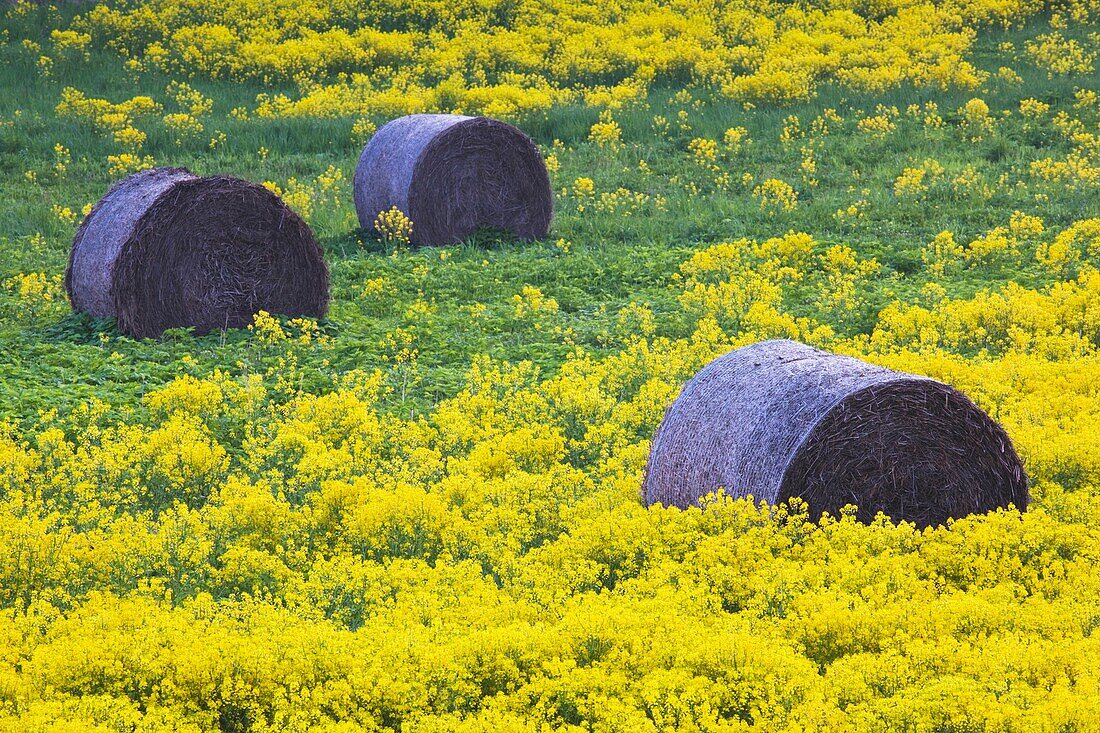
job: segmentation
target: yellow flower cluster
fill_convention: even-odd
[[[9,277],[2,282],[3,291],[13,299],[15,315],[21,318],[32,318],[48,314],[55,315],[66,306],[61,275],[51,277],[44,273],[26,273]]]
[[[613,119],[609,111],[605,110],[600,115],[598,122],[592,125],[589,135],[589,139],[601,147],[614,151],[620,150],[623,146],[621,129],[617,122]]]
[[[311,224],[315,224],[315,211],[328,213],[339,210],[340,204],[346,199],[348,192],[347,180],[341,168],[331,165],[312,181],[303,181],[291,176],[283,188],[273,181],[264,181],[263,186],[281,198],[292,208]]]
[[[402,1],[332,3],[308,0],[293,5],[242,0],[229,4],[157,0],[130,6],[99,5],[51,29],[55,60],[31,49],[51,65],[98,46],[113,49],[126,69],[159,71],[175,78],[217,78],[295,83],[298,94],[261,95],[255,110],[259,116],[393,116],[423,111],[460,111],[506,118],[577,102],[608,110],[643,100],[654,85],[690,81],[742,102],[788,102],[810,98],[822,81],[864,91],[880,91],[908,83],[920,87],[976,89],[988,76],[965,59],[979,26],[1017,24],[1042,11],[1037,3],[960,0],[939,3],[882,0],[872,13],[857,14],[841,3],[809,7],[768,4],[719,12],[702,0],[692,0],[675,8],[644,0],[605,5],[556,0],[531,8],[513,6],[491,10],[475,0],[426,0],[414,6]],[[1053,33],[1028,46],[1029,57],[1053,72],[1092,64],[1081,45]],[[1098,14],[1092,3],[1074,0],[1071,16],[1087,23]]]
[[[0,604],[0,726],[14,729],[500,731],[823,730],[1093,730],[1100,724],[1096,627],[1100,549],[1100,271],[1100,225],[1089,219],[1049,236],[1036,219],[1019,213],[1005,229],[1020,238],[1060,240],[1079,254],[1080,274],[1039,292],[1018,286],[923,306],[896,302],[881,313],[871,336],[847,338],[792,311],[809,294],[838,313],[857,309],[879,264],[802,234],[712,245],[685,261],[673,283],[689,332],[680,338],[656,337],[651,308],[631,303],[614,320],[622,347],[600,357],[578,350],[554,376],[542,377],[535,366],[475,359],[461,391],[422,416],[397,416],[380,405],[390,385],[383,373],[347,372],[317,394],[291,384],[272,390],[252,371],[184,374],[145,395],[137,411],[93,400],[68,415],[43,414],[27,429],[0,422]],[[717,498],[703,510],[646,509],[636,497],[653,429],[683,382],[711,358],[735,346],[777,335],[792,336],[957,385],[1004,424],[1026,462],[1036,500],[1029,512],[1003,511],[920,532],[907,525],[859,524],[850,513],[812,523],[799,505],[775,508]],[[251,333],[272,354],[318,348],[315,324],[284,323],[260,312]],[[393,367],[415,376],[416,334],[399,327],[385,338]],[[552,316],[559,305],[529,285],[513,298],[517,321]]]
[[[1021,115],[1028,118],[1039,118],[1046,114],[1050,109],[1050,105],[1042,102],[1033,98],[1028,98],[1020,101],[1019,110]]]
[[[905,167],[895,180],[894,185],[895,196],[899,198],[909,198],[918,197],[929,190],[929,188],[940,181],[945,171],[944,166],[934,159],[925,159],[920,167]]]
[[[1033,179],[1051,183],[1071,189],[1082,188],[1090,188],[1100,181],[1100,135],[1088,131],[1087,125],[1081,120],[1063,111],[1055,115],[1052,120],[1052,125],[1066,140],[1072,147],[1063,159],[1048,158],[1032,161],[1029,166]],[[1096,102],[1088,94],[1079,92],[1077,96],[1078,101],[1075,106],[1079,109],[1086,110]]]
[[[132,173],[152,168],[156,166],[155,158],[148,155],[142,156],[129,153],[122,153],[118,155],[109,155],[107,159],[109,175],[115,178],[121,178]]]
[[[861,132],[875,138],[882,139],[896,130],[896,125],[889,116],[882,114],[878,114],[860,119],[857,124],[857,129]]]
[[[768,179],[753,189],[752,195],[758,202],[761,209],[770,213],[781,211],[789,212],[794,210],[797,205],[798,195],[794,188],[784,181],[779,179]]]
[[[55,160],[53,168],[54,172],[57,176],[61,176],[65,174],[69,166],[72,162],[71,150],[60,143],[54,145],[54,158]]]
[[[248,326],[248,330],[254,334],[260,343],[270,345],[286,340],[287,335],[280,322],[265,311],[260,311],[254,315],[253,323]]]
[[[1098,52],[1086,48],[1075,40],[1065,38],[1058,30],[1051,33],[1042,35],[1031,41],[1026,42],[1025,46],[1029,59],[1039,68],[1047,71],[1048,77],[1078,73],[1092,73]]]
[[[973,141],[981,140],[984,136],[992,131],[994,126],[994,120],[991,116],[988,104],[980,98],[970,99],[959,111],[962,119],[962,127]]]
[[[148,96],[137,96],[127,101],[115,104],[104,99],[90,98],[75,88],[65,87],[61,94],[61,101],[56,108],[57,115],[61,117],[70,117],[91,123],[101,132],[117,133],[133,126],[134,121],[139,118],[156,114],[161,111],[161,106]]]
[[[666,198],[659,195],[653,196],[621,187],[613,191],[600,193],[593,206],[594,210],[601,213],[612,214],[624,217],[634,216],[647,213],[665,211],[667,204]]]
[[[513,296],[514,316],[515,320],[522,320],[534,318],[543,313],[548,314],[556,313],[559,307],[557,301],[553,298],[548,297],[538,288],[531,286],[524,286],[521,293]]]
[[[894,182],[894,193],[899,198],[918,195],[928,190],[928,186],[925,182],[926,171],[922,168],[914,168],[906,167]]]
[[[394,206],[387,211],[379,212],[373,223],[375,231],[377,231],[382,240],[388,243],[406,245],[410,244],[413,228],[413,223],[398,207]]]
[[[747,128],[739,127],[730,128],[726,130],[723,136],[723,141],[729,153],[734,154],[740,152],[743,147],[749,145],[752,141],[748,134]]]
[[[699,163],[704,165],[712,163],[717,159],[718,153],[718,145],[716,141],[703,138],[693,138],[688,145],[688,149]],[[735,145],[739,142],[735,137],[733,141]]]

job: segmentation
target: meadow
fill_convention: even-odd
[[[410,731],[1093,731],[1100,728],[1100,201],[1100,4],[1075,2],[763,2],[748,8],[703,0],[435,2],[122,0],[101,5],[10,5],[0,26],[0,731]],[[952,383],[1006,427],[1030,474],[1032,504],[922,530],[881,517],[872,524],[718,497],[701,509],[646,508],[638,496],[652,432],[683,384],[709,360],[737,346],[782,336]],[[128,339],[110,323],[71,312],[61,283],[71,241],[83,214],[120,176],[158,164],[263,181],[305,217],[327,251],[334,297],[322,321],[257,315],[251,328],[201,336],[173,329],[161,341]],[[544,154],[557,200],[550,237],[526,245],[488,231],[454,247],[410,249],[399,228],[378,238],[357,226],[349,183],[362,145],[389,117],[423,110],[495,115],[528,131]]]

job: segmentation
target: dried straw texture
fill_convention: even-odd
[[[847,504],[857,504],[859,520],[871,521],[880,510],[895,521],[907,520],[922,527],[1012,504],[1023,510],[1029,501],[1024,469],[1006,433],[962,393],[930,378],[901,373],[785,340],[772,340],[735,350],[709,363],[686,386],[668,410],[653,440],[643,488],[646,502],[687,507],[720,488],[735,497],[753,496],[773,504],[801,496],[815,519],[825,512],[835,515]]]
[[[116,316],[120,330],[136,338],[160,336],[167,328],[192,327],[198,333],[247,325],[259,309],[281,315],[324,317],[329,299],[329,276],[322,252],[309,227],[274,194],[260,186],[229,176],[199,178],[181,169],[155,169],[133,175],[115,186],[84,220],[74,240],[65,282],[73,307],[100,317]]]
[[[362,152],[354,179],[355,203],[361,227],[371,229],[378,214],[395,206],[413,221],[412,242],[419,245],[442,245],[461,241],[480,228],[504,230],[525,241],[546,236],[553,216],[553,198],[543,157],[529,137],[513,126],[489,118],[454,115],[417,114],[391,120],[374,135]]]
[[[131,235],[140,219],[157,199],[178,182],[197,178],[191,172],[180,168],[156,168],[134,174],[116,183],[83,220],[74,238],[65,279],[65,284],[74,310],[83,311],[100,318],[115,317],[116,310],[111,283],[117,259],[124,244]]]

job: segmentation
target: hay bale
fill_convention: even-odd
[[[412,242],[419,245],[439,245],[459,242],[481,227],[507,231],[524,241],[546,236],[553,215],[553,198],[545,164],[536,146],[523,132],[508,124],[487,118],[445,114],[416,114],[392,120],[377,131],[362,152],[354,178],[354,197],[360,225],[370,231],[378,214],[395,206],[413,221]]]
[[[159,337],[166,328],[193,327],[198,334],[247,325],[259,309],[280,315],[320,317],[326,314],[329,296],[328,270],[320,247],[306,223],[271,192],[261,186],[229,176],[198,177],[183,169],[163,168],[139,172],[116,184],[85,218],[74,239],[65,281],[72,307],[98,317],[117,317],[119,330],[136,338]]]
[[[711,362],[691,379],[668,410],[654,437],[643,487],[645,502],[686,507],[721,487],[736,498],[750,495],[773,504],[801,496],[815,519],[825,512],[835,515],[846,503],[858,505],[858,519],[869,522],[881,510],[895,521],[906,520],[923,527],[1013,504],[1022,511],[1028,503],[1027,478],[1006,432],[960,392],[933,379],[897,372],[786,340],[770,340],[735,350]]]

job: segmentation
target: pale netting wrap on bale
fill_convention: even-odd
[[[814,520],[826,511],[836,517],[844,505],[855,504],[861,521],[871,521],[880,510],[895,521],[906,520],[922,527],[1012,504],[1023,511],[1028,503],[1027,480],[1021,463],[1005,431],[962,393],[933,379],[898,372],[786,340],[772,340],[737,349],[711,362],[691,379],[668,410],[653,440],[643,488],[645,501],[683,508],[722,488],[733,497],[751,496],[775,504],[797,497],[805,501]]]
[[[229,176],[198,177],[183,169],[161,168],[139,172],[116,184],[85,218],[74,239],[65,281],[73,308],[98,317],[116,317],[121,331],[135,337],[159,337],[167,328],[192,327],[198,333],[247,325],[257,311],[290,316],[324,317],[329,301],[329,275],[322,251],[307,224],[275,195],[261,186]]]
[[[362,152],[354,178],[354,198],[360,225],[366,230],[372,229],[377,215],[396,207],[412,221],[412,243],[420,245],[439,245],[460,242],[480,228],[506,231],[523,240],[539,239],[547,235],[553,214],[553,197],[545,164],[535,144],[523,132],[508,124],[487,118],[445,114],[415,114],[392,120],[376,132]]]

